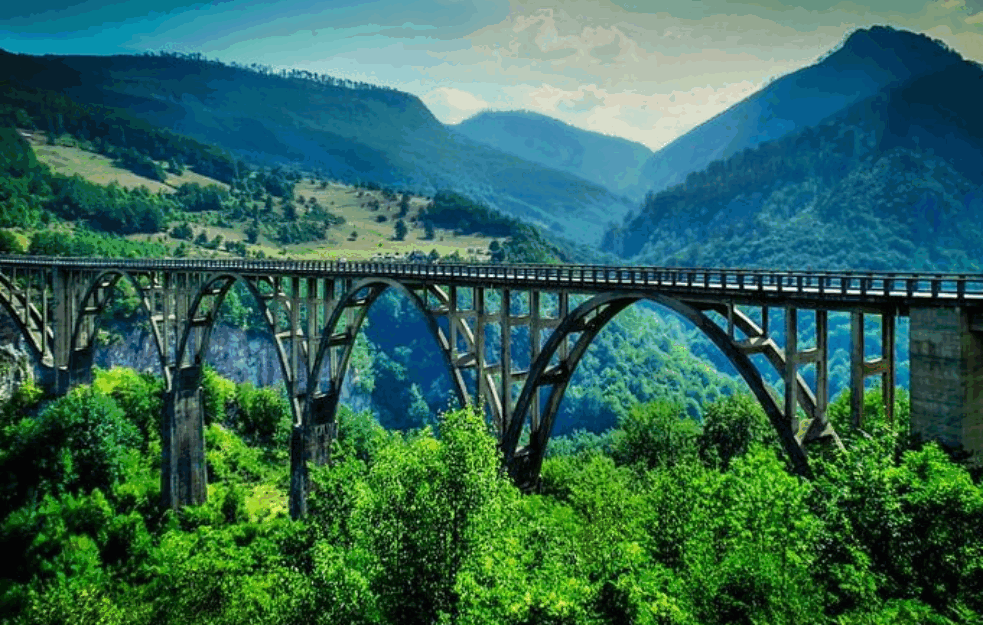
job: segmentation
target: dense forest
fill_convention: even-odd
[[[446,411],[434,426],[402,433],[383,429],[370,415],[341,410],[332,464],[314,469],[310,516],[293,523],[286,516],[288,410],[282,394],[205,375],[206,439],[209,501],[176,513],[159,508],[161,379],[127,370],[97,371],[95,382],[58,399],[44,398],[32,384],[24,384],[0,413],[1,511],[0,615],[9,623],[790,623],[973,623],[983,614],[983,538],[978,530],[983,503],[980,479],[938,448],[906,439],[907,397],[900,395],[895,423],[884,422],[877,391],[868,394],[869,432],[846,435],[847,452],[819,449],[812,454],[815,479],[807,481],[789,474],[759,407],[746,395],[713,401],[698,424],[670,401],[635,406],[606,437],[562,437],[553,441],[538,492],[523,496],[501,473],[495,441],[482,418],[469,408]],[[839,397],[831,416],[847,432],[848,397]]]

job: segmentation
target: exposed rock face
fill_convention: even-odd
[[[207,361],[220,375],[237,383],[249,382],[258,387],[272,386],[282,382],[283,377],[274,342],[271,337],[262,333],[243,331],[233,326],[217,324],[212,331]],[[119,366],[161,375],[160,360],[152,335],[148,330],[129,324],[122,324],[113,329],[123,340],[96,349],[94,365],[105,368]],[[352,372],[349,371],[342,389],[340,401],[355,410],[366,410],[370,408],[369,397],[358,392],[352,381]]]
[[[0,405],[7,402],[22,384],[29,380],[34,380],[30,357],[28,353],[9,343],[0,346]]]
[[[212,332],[207,360],[222,376],[238,383],[247,381],[257,386],[270,386],[281,382],[283,378],[273,341],[267,335],[246,332],[227,325],[216,325]],[[114,329],[123,337],[121,341],[97,349],[94,364],[104,368],[119,366],[161,374],[160,360],[152,335],[149,331],[129,325],[122,325]]]

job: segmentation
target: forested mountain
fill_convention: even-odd
[[[430,193],[451,188],[579,242],[596,242],[599,227],[624,214],[630,206],[600,186],[564,172],[534,164],[476,142],[443,126],[416,97],[398,91],[342,81],[304,72],[274,72],[257,67],[231,66],[193,56],[32,56],[1,53],[0,76],[5,92],[30,92],[42,100],[65,95],[76,103],[106,108],[235,152],[237,156],[264,163],[292,164],[310,170],[319,170],[338,179],[367,181]]]
[[[978,243],[983,233],[979,218],[983,207],[983,123],[975,109],[983,97],[983,70],[978,63],[951,60],[951,54],[936,46],[932,73],[921,72],[856,103],[820,123],[711,163],[704,171],[690,174],[683,183],[648,196],[638,212],[605,235],[604,247],[634,261],[657,264],[795,268],[980,270],[982,258]],[[899,42],[911,40],[912,35],[893,33]],[[926,39],[915,37],[924,47]]]
[[[854,31],[840,47],[818,63],[782,77],[758,92],[683,135],[655,153],[644,166],[641,179],[651,191],[657,192],[684,181],[689,173],[704,170],[711,162],[728,158],[744,150],[807,128],[891,86],[959,64],[960,56],[925,36],[882,26]]]
[[[480,113],[451,128],[474,140],[491,146],[524,159],[567,172],[603,186],[613,193],[626,195],[639,200],[648,189],[640,178],[641,168],[652,155],[652,151],[643,145],[625,139],[579,129],[547,116],[528,111],[496,111]]]

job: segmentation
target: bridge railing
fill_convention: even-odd
[[[437,280],[489,281],[521,285],[539,283],[546,285],[568,287],[612,286],[620,288],[635,286],[739,293],[758,292],[764,293],[875,298],[896,297],[956,300],[983,300],[983,274],[894,272],[832,271],[789,271],[758,269],[682,268],[632,266],[513,264],[470,264],[310,261],[223,259],[209,260],[179,259],[112,259],[16,256],[0,256],[0,267],[22,268],[59,267],[82,269],[121,269],[133,271],[167,270],[248,273],[294,273],[359,277],[375,276]]]

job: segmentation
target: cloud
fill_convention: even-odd
[[[481,111],[492,107],[488,102],[472,93],[451,87],[439,87],[422,96],[422,100],[435,115],[446,123],[457,123]]]

